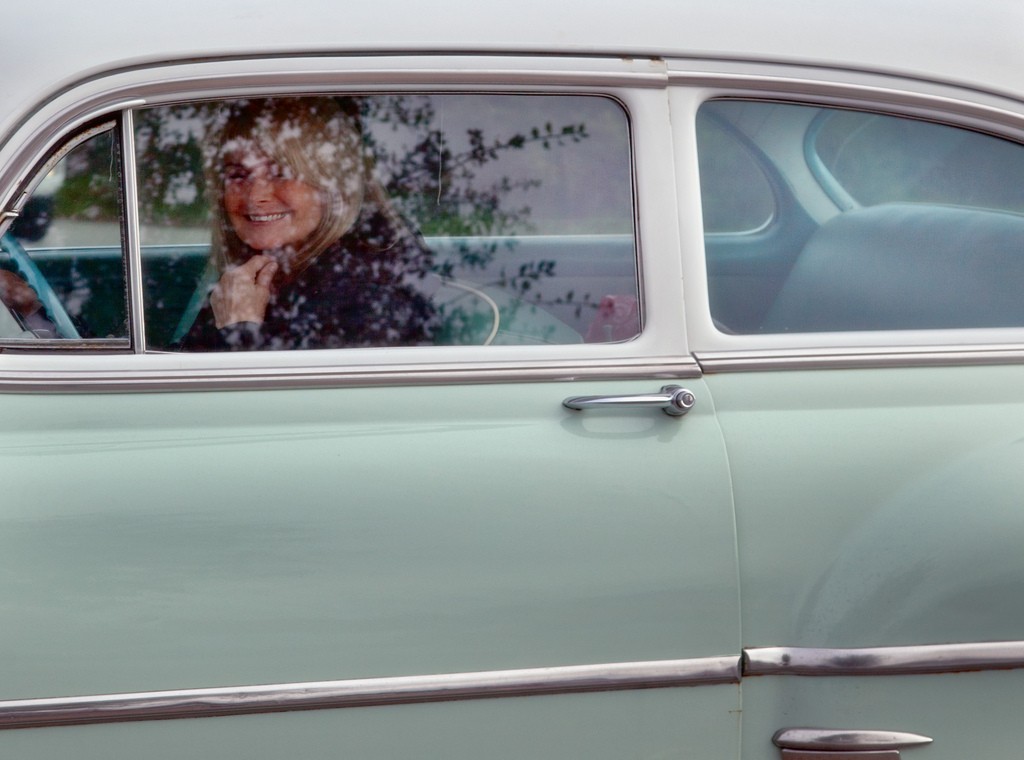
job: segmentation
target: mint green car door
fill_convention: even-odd
[[[1011,756],[1019,739],[1018,713],[1024,621],[1017,600],[1022,579],[1019,547],[1024,524],[1019,508],[1024,487],[1021,445],[1024,421],[1016,396],[1022,368],[1011,367],[924,367],[723,374],[708,379],[721,415],[735,482],[741,543],[747,677],[744,683],[744,756],[768,760],[786,750],[902,751],[906,758],[947,760],[984,750],[989,756]],[[782,730],[815,728],[813,746],[806,735],[778,735]],[[952,387],[971,388],[970,398],[949,398]],[[768,434],[778,443],[768,451],[755,442]],[[893,741],[892,733],[911,735]]]
[[[721,756],[734,740],[737,660],[733,649],[734,598],[722,580],[731,572],[728,490],[717,476],[724,458],[710,404],[700,404],[681,422],[655,411],[609,421],[561,408],[565,392],[642,391],[650,382],[624,382],[136,395],[5,396],[4,483],[5,650],[15,653],[4,666],[5,722],[16,725],[160,717],[162,704],[175,716],[244,713],[235,717],[16,730],[0,733],[0,742],[12,756],[58,756],[73,747],[78,757],[172,757],[185,743],[200,750],[271,758],[291,747],[308,756],[398,757],[417,750],[459,757],[651,756],[692,748]],[[316,705],[356,707],[262,715],[263,711]],[[116,490],[96,473],[115,471],[132,463]],[[453,697],[527,697],[448,703]],[[398,396],[404,409],[398,421],[391,411]],[[240,687],[264,686],[264,698]],[[679,448],[695,450],[681,466]]]
[[[0,360],[2,506],[0,524],[2,678],[0,682],[0,755],[23,758],[301,757],[604,758],[737,757],[739,742],[739,604],[732,500],[725,449],[709,391],[676,326],[682,310],[675,229],[661,223],[672,206],[672,174],[661,158],[669,143],[664,92],[619,90],[610,97],[571,97],[573,118],[586,119],[588,137],[550,135],[552,164],[546,183],[578,175],[577,155],[620,177],[619,208],[592,234],[579,234],[585,214],[540,234],[456,234],[419,221],[432,254],[456,258],[423,278],[446,329],[433,345],[358,346],[343,350],[197,351],[180,348],[182,320],[201,318],[210,234],[197,226],[190,203],[202,194],[174,191],[182,177],[164,175],[181,161],[199,178],[194,130],[213,106],[174,106],[121,115],[121,138],[136,140],[141,219],[138,252],[129,251],[129,299],[142,295],[146,312],[121,315],[100,297],[121,275],[101,272],[117,255],[86,239],[80,219],[56,219],[52,230],[80,236],[75,255],[22,240],[76,325],[128,325],[128,329],[10,337]],[[542,96],[434,97],[420,113],[444,111],[451,142],[481,112],[544,121],[560,97]],[[74,159],[108,177],[110,151]],[[467,264],[467,253],[488,254],[513,274],[502,283],[497,264]],[[366,126],[389,104],[383,100],[360,104]],[[633,196],[654,204],[634,228]],[[638,231],[653,253],[639,267]],[[636,111],[632,145],[623,104]],[[401,213],[420,213],[417,195]]]
[[[1020,548],[1024,535],[1024,473],[1020,285],[1023,280],[1024,212],[1017,187],[1024,151],[1019,143],[958,128],[865,111],[738,100],[705,102],[702,139],[702,172],[710,177],[723,139],[764,172],[764,184],[776,193],[775,217],[764,230],[709,236],[705,322],[717,323],[695,340],[720,420],[729,457],[737,514],[745,664],[743,758],[894,758],[945,760],[967,756],[1011,757],[1020,745],[1019,706],[1024,660],[1023,567]],[[703,200],[728,218],[726,198],[708,182]]]

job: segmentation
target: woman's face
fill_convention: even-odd
[[[322,195],[317,188],[304,182],[260,151],[254,149],[234,152],[228,155],[224,165],[224,209],[229,222],[241,240],[255,250],[269,252],[297,249],[318,227],[324,212]]]

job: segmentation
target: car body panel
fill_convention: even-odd
[[[697,382],[699,403],[684,424],[663,414],[591,417],[561,408],[566,394],[609,392],[611,384],[528,384],[453,388],[353,389],[172,395],[94,396],[85,410],[74,396],[10,397],[2,467],[10,499],[5,514],[6,607],[25,610],[3,633],[4,646],[23,655],[5,667],[4,698],[23,698],[703,657],[739,652],[733,528],[722,444],[706,394]],[[98,478],[118,482],[99,502],[91,484]],[[649,383],[613,383],[616,392],[645,392]],[[638,477],[628,485],[619,475],[626,466]],[[53,558],[37,554],[40,546],[53,547]]]
[[[953,758],[976,752],[1007,757],[1020,740],[1004,705],[1015,703],[1018,687],[1012,674],[971,670],[1021,667],[1018,661],[972,663],[957,656],[956,645],[966,641],[1015,650],[1024,629],[1020,600],[1021,496],[1023,492],[1020,443],[1024,425],[1019,396],[1020,371],[1012,359],[1021,336],[1018,328],[789,332],[755,329],[741,336],[714,322],[714,290],[687,288],[689,338],[714,398],[729,455],[736,508],[745,652],[743,758],[777,758],[776,732],[788,728],[905,730],[934,740],[927,747],[905,748],[906,757]],[[737,63],[727,71],[684,62],[670,62],[680,199],[701,196],[694,114],[712,98],[746,98],[759,103],[781,103],[771,119],[765,106],[744,126],[751,140],[783,178],[775,190],[783,223],[792,222],[791,199],[820,224],[838,213],[807,168],[800,106],[837,106],[924,116],[948,124],[977,129],[974,93],[863,77],[832,76]],[[681,223],[686,283],[716,284],[716,278],[736,272],[761,278],[768,267],[751,256],[769,256],[778,219],[761,229],[734,235],[703,235]],[[1018,138],[1021,104],[1004,98],[986,131]],[[926,662],[928,670],[903,669],[886,661],[894,652]],[[781,647],[764,670],[758,647]],[[830,746],[856,754],[857,746]]]
[[[699,379],[693,389],[699,401],[684,423],[657,412],[594,416],[561,407],[567,393],[648,392],[648,382],[500,385],[91,396],[85,409],[75,395],[9,396],[2,468],[8,495],[3,517],[4,609],[17,610],[0,635],[3,649],[20,653],[4,666],[4,699],[112,694],[255,684],[277,684],[703,657],[739,652],[737,587],[732,517],[724,451],[708,394]],[[644,746],[654,753],[672,752],[684,743],[723,757],[736,755],[737,686],[704,685],[621,695],[584,695],[394,707],[269,716],[253,731],[254,716],[218,719],[194,732],[195,720],[130,729],[110,744],[108,727],[3,732],[4,753],[43,757],[71,745],[83,756],[135,757],[143,746],[194,744],[203,751],[275,757],[284,741],[308,756],[347,747],[365,757],[391,757],[414,750],[475,757],[512,725],[531,738],[488,753],[555,757],[565,750],[609,759]],[[586,725],[604,726],[583,739],[561,716],[564,705]],[[97,501],[96,478],[110,486]]]
[[[780,727],[809,726],[824,728],[908,731],[934,740],[926,745],[901,749],[900,755],[908,760],[949,760],[978,752],[980,747],[997,757],[1012,757],[1019,745],[1019,730],[1015,727],[1019,696],[1019,672],[951,673],[939,675],[810,678],[795,676],[776,678],[753,678],[744,682],[744,758],[770,760],[778,757],[779,749],[773,745],[772,737]]]
[[[730,455],[737,509],[745,641],[778,642],[810,650],[827,648],[838,663],[872,657],[870,648],[1020,640],[1024,631],[1021,594],[1024,584],[1019,558],[1024,526],[1021,510],[1024,415],[1014,390],[1022,380],[1019,366],[795,371],[709,376]],[[982,746],[997,757],[1016,741],[1006,706],[1016,703],[1019,685],[1013,673],[965,673],[857,677],[839,668],[804,676],[744,680],[744,758],[772,758],[778,750],[768,740],[780,728],[796,725],[904,730],[934,738],[933,746],[906,751],[906,756],[950,760]],[[805,463],[798,474],[789,465],[794,461]]]
[[[744,633],[749,640],[805,647],[870,647],[1019,639],[1024,628],[1023,606],[1013,601],[1023,587],[1018,555],[1024,521],[1019,509],[1024,414],[1014,392],[1022,377],[1018,366],[805,371],[716,375],[706,378],[715,398],[730,455],[737,507],[744,600]],[[786,464],[796,458],[808,465],[797,477]]]
[[[1,587],[0,754],[25,758],[226,756],[675,757],[778,759],[780,730],[797,728],[840,737],[783,760],[858,760],[866,730],[918,734],[922,745],[902,748],[910,760],[1014,756],[1022,738],[1015,716],[1024,661],[1021,545],[1024,326],[788,332],[762,323],[813,232],[847,211],[842,187],[824,187],[805,149],[816,111],[829,107],[931,122],[1024,144],[1023,9],[1007,2],[925,7],[914,0],[812,8],[805,3],[643,3],[628,10],[572,2],[482,9],[457,1],[438,8],[393,1],[355,7],[305,0],[290,10],[258,0],[210,5],[187,0],[139,13],[104,0],[85,11],[65,0],[8,9],[0,99],[0,225],[7,224],[47,173],[52,153],[101,118],[126,145],[123,236],[131,335],[116,344],[0,344],[0,565],[8,582]],[[145,242],[137,210],[133,120],[152,106],[212,99],[329,93],[589,95],[618,101],[629,123],[641,332],[630,340],[570,344],[413,346],[292,352],[178,353],[173,346],[174,313],[161,316],[162,340],[145,343]],[[735,122],[723,122],[766,168],[776,211],[755,228],[721,232],[705,228],[699,113],[708,101],[732,101]],[[631,243],[620,234],[532,240],[521,252],[571,249],[574,265]],[[656,408],[673,385],[692,391],[695,407],[675,418]],[[73,257],[56,250],[49,269],[70,281]],[[598,397],[602,405],[580,411],[579,397]],[[894,747],[870,759],[899,760]],[[774,283],[751,298],[760,277]]]

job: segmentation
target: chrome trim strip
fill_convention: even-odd
[[[751,648],[744,651],[743,677],[792,675],[803,676],[870,676],[935,674],[1017,669],[1024,668],[1024,641],[997,642],[843,649],[788,647]]]
[[[130,348],[130,339],[126,338],[43,339],[15,342],[17,341],[4,342],[0,347],[0,352],[8,356],[20,354],[41,354],[53,352],[72,353],[76,352],[113,353],[124,353]]]
[[[523,696],[739,683],[739,659],[735,655],[710,658],[572,666],[514,670],[239,687],[199,689],[47,699],[10,700],[0,702],[0,729],[8,729],[132,721],[224,716],[300,710],[327,709]]]
[[[867,730],[828,729],[806,728],[788,728],[777,731],[773,737],[773,743],[780,748],[804,750],[847,751],[861,752],[865,751],[894,750],[902,748],[930,744],[934,740],[926,736],[903,732]]]
[[[819,369],[840,369],[889,368],[915,366],[955,366],[1016,364],[1024,361],[1024,346],[1009,344],[1002,346],[973,345],[893,348],[881,346],[869,349],[800,349],[722,352],[695,352],[695,358],[705,373],[800,370]]]
[[[132,370],[130,362],[123,362],[109,371],[41,370],[34,371],[0,370],[0,393],[143,392],[339,387],[515,383],[645,379],[672,380],[701,378],[698,365],[683,360],[663,363],[624,360],[619,363],[541,364],[521,366],[505,366],[477,363],[460,366],[329,367],[317,368],[193,368],[162,371]]]
[[[976,127],[996,123],[1020,135],[1021,114],[1015,110],[968,100],[964,96],[982,92],[974,88],[966,88],[945,82],[932,83],[942,87],[956,88],[957,96],[929,92],[921,92],[905,86],[915,80],[896,75],[866,75],[886,77],[887,82],[870,84],[778,74],[757,74],[738,72],[685,71],[670,70],[668,76],[670,86],[699,86],[709,88],[727,88],[730,92],[721,94],[725,97],[750,97],[736,91],[744,87],[762,98],[774,95],[790,100],[812,99],[816,105],[849,106],[853,100],[862,105],[895,108],[903,113],[914,112],[918,115],[936,117],[947,123],[952,123],[949,117],[953,115]],[[1006,95],[984,92],[989,96],[1014,107],[1020,102],[1008,99]]]
[[[120,157],[123,174],[121,190],[124,207],[123,228],[123,241],[127,254],[125,263],[128,292],[129,326],[131,342],[136,353],[145,353],[146,335],[144,318],[142,261],[141,257],[136,154],[134,127],[134,110],[128,109],[122,113],[121,130]]]
[[[0,205],[5,207],[15,198],[19,188],[27,175],[38,160],[50,150],[65,136],[70,135],[85,124],[105,116],[115,117],[120,111],[143,106],[146,101],[137,98],[119,100],[113,99],[101,108],[93,108],[83,107],[65,110],[51,119],[46,130],[33,132],[23,143],[12,165],[6,166],[0,172],[0,188],[6,188],[7,196]],[[14,133],[13,130],[0,144],[0,150],[7,145]]]
[[[1024,668],[1024,641],[852,649],[822,649],[791,647],[756,648],[745,650],[742,659],[734,656],[446,674],[265,685],[0,701],[0,730],[37,727],[254,714],[300,710],[329,709],[575,693],[734,684],[747,677],[765,675],[840,676],[929,674]],[[829,729],[787,729],[776,734],[777,746],[798,749],[882,749],[928,743],[928,737],[888,732]]]
[[[175,97],[193,97],[191,93],[197,91],[209,97],[225,92],[279,89],[290,92],[318,92],[326,88],[334,89],[408,87],[437,89],[451,87],[499,87],[504,86],[527,87],[590,87],[607,88],[624,87],[665,88],[669,79],[663,69],[642,72],[611,69],[589,71],[551,68],[523,69],[504,66],[497,62],[478,69],[421,68],[413,66],[406,67],[293,71],[256,71],[244,74],[230,73],[219,75],[169,77],[129,89],[147,99]],[[136,70],[158,73],[181,64],[171,64]]]
[[[287,93],[357,92],[369,88],[426,91],[488,88],[496,92],[504,88],[539,88],[550,91],[581,90],[606,90],[618,87],[665,89],[669,80],[662,63],[650,58],[637,59],[649,65],[645,71],[616,68],[560,68],[547,62],[565,60],[558,56],[531,56],[535,67],[525,68],[509,64],[508,58],[488,55],[457,55],[446,58],[479,65],[471,68],[450,68],[439,60],[436,68],[416,67],[414,63],[436,56],[406,55],[314,57],[284,54],[262,59],[243,56],[225,59],[158,62],[100,72],[49,95],[50,101],[99,81],[110,80],[110,89],[87,96],[50,116],[26,138],[11,164],[0,167],[0,189],[18,186],[34,160],[81,123],[123,110],[177,100],[217,97],[242,97],[256,91],[266,94]],[[0,150],[7,147],[24,122],[0,137]],[[302,66],[306,68],[283,71],[266,66]],[[10,198],[0,197],[0,209]]]

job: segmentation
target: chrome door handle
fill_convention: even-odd
[[[805,728],[789,728],[776,731],[772,741],[780,748],[783,760],[834,760],[838,757],[854,760],[861,757],[867,760],[900,760],[900,749],[932,743],[932,738],[911,733],[874,730],[819,729]]]
[[[670,416],[677,417],[685,415],[695,404],[695,395],[690,391],[677,385],[668,385],[663,387],[659,393],[615,396],[584,396],[567,398],[562,403],[567,408],[580,411],[608,407],[632,407],[659,408]]]

